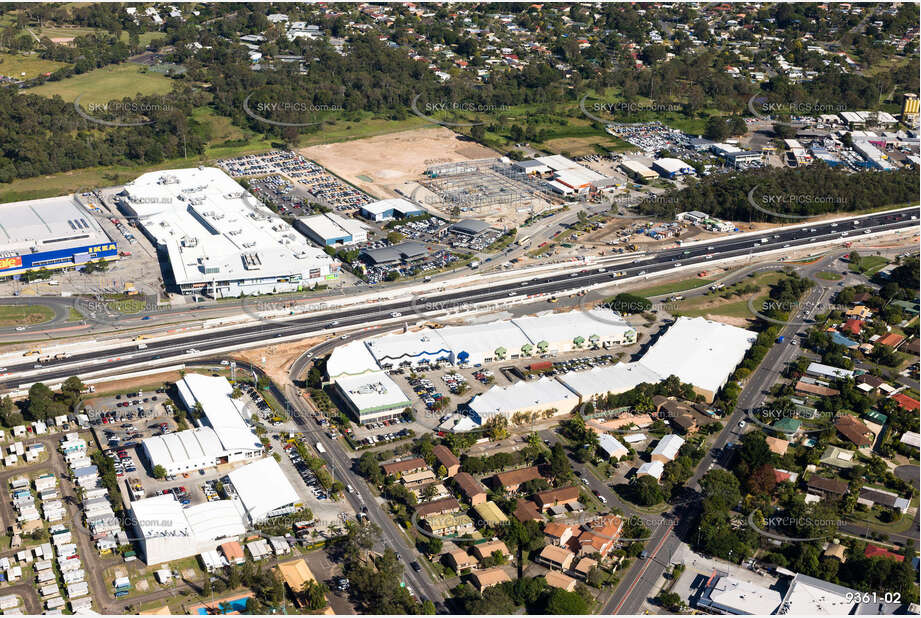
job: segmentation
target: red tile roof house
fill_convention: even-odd
[[[853,335],[859,335],[861,332],[863,321],[861,320],[851,318],[846,321],[842,327],[841,330],[849,333]]]
[[[899,406],[908,411],[918,411],[921,407],[921,402],[902,393],[898,393],[890,397],[899,404]]]
[[[442,465],[446,468],[448,478],[455,476],[460,470],[460,460],[454,455],[452,451],[443,445],[437,445],[433,447],[433,453],[440,465]]]
[[[904,556],[895,553],[885,548],[877,546],[873,544],[867,544],[864,555],[869,558],[878,557],[883,557],[900,562],[904,561]]]
[[[520,485],[528,481],[543,478],[536,465],[530,467],[522,468],[496,474],[493,478],[496,486],[510,492],[514,492],[518,490]]]
[[[893,348],[897,348],[903,342],[905,338],[902,336],[895,333],[890,333],[878,340],[877,344],[885,345]]]

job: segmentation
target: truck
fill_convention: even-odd
[[[325,454],[326,450],[322,443],[318,441],[316,444],[316,450],[321,454]]]

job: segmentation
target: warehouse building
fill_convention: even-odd
[[[578,395],[583,402],[587,402],[610,393],[617,394],[629,391],[642,383],[655,384],[662,381],[663,377],[638,362],[595,367],[589,370],[570,372],[558,377],[561,382]]]
[[[594,309],[589,312],[574,311],[486,323],[455,326],[386,335],[366,341],[368,349],[381,368],[424,365],[438,361],[470,365],[580,349],[596,349],[630,344],[636,341],[636,331],[619,315],[607,309]],[[331,357],[337,367],[347,366],[338,357],[346,355],[337,348]],[[355,355],[354,351],[349,351],[348,355]]]
[[[226,500],[207,502],[184,509],[172,494],[166,494],[131,502],[131,521],[134,528],[140,556],[149,566],[185,558],[215,549],[225,542],[238,539],[246,530],[243,517],[234,501]]]
[[[673,325],[653,344],[639,361],[646,368],[663,377],[675,375],[683,382],[691,384],[696,392],[704,396],[707,402],[712,402],[716,394],[725,384],[756,339],[756,333],[747,330],[699,317],[695,318],[679,317]]]
[[[482,424],[499,415],[503,416],[511,422],[515,422],[517,418],[529,417],[534,414],[542,416],[564,414],[571,412],[579,403],[578,396],[554,379],[544,377],[534,381],[518,382],[508,386],[494,386],[482,394],[475,396],[467,405],[470,417],[477,423]]]
[[[301,499],[276,460],[270,456],[231,471],[228,477],[247,515],[250,524],[255,525],[270,518],[292,513],[303,506]]]
[[[343,375],[336,379],[336,392],[340,396],[348,411],[360,424],[388,420],[399,417],[404,409],[413,405],[406,394],[400,389],[399,385],[383,372],[373,372],[353,376]]]
[[[657,172],[664,178],[672,179],[687,175],[694,173],[694,168],[679,159],[673,158],[663,158],[653,161],[653,170]]]
[[[620,163],[619,169],[628,176],[636,180],[650,180],[658,177],[658,174],[654,171],[638,161],[626,160]]]
[[[426,211],[405,199],[401,198],[390,198],[368,204],[361,207],[360,212],[361,216],[372,221],[387,221],[400,218],[404,218],[425,215]]]
[[[189,373],[177,383],[180,399],[187,409],[192,410],[199,404],[203,412],[202,427],[145,439],[141,442],[142,450],[151,468],[159,465],[164,467],[168,475],[173,475],[226,463],[251,460],[263,456],[263,446],[245,419],[244,399],[232,399],[233,388],[226,378]]]
[[[464,219],[449,226],[449,231],[453,233],[474,238],[478,237],[488,232],[492,229],[490,225],[484,221],[473,219]]]
[[[340,246],[368,242],[368,226],[354,219],[348,219],[334,213],[325,213],[312,216],[299,218],[295,222],[295,228],[309,238],[322,246]]]
[[[204,294],[217,298],[296,291],[338,277],[339,264],[311,243],[218,168],[201,167],[146,173],[127,185],[118,197],[120,208],[129,216],[138,218],[138,222],[162,255],[169,261],[174,285],[184,294]]]
[[[402,263],[407,264],[418,262],[425,259],[430,253],[427,247],[422,243],[409,241],[380,248],[368,249],[362,249],[359,256],[363,261],[373,266],[382,266],[393,265]]]
[[[47,269],[52,270],[75,268],[100,259],[110,260],[117,259],[118,254],[117,243],[110,238],[86,208],[73,195],[43,199],[0,204],[0,278],[20,275],[29,270]]]

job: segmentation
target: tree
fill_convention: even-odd
[[[770,464],[764,464],[754,470],[749,476],[746,483],[749,492],[756,495],[766,495],[772,493],[776,485],[776,479],[774,469]]]
[[[664,608],[676,613],[681,611],[684,607],[684,604],[681,598],[677,593],[663,591],[660,592],[656,598]]]
[[[562,443],[558,442],[551,448],[550,461],[550,467],[549,468],[551,477],[558,483],[568,480],[572,475],[572,468]]]
[[[700,482],[702,493],[705,499],[712,501],[722,506],[723,509],[727,510],[736,505],[741,498],[740,488],[738,479],[730,472],[718,468],[714,468],[706,473]]]
[[[638,504],[642,506],[650,506],[661,503],[666,498],[657,480],[650,475],[644,475],[636,478],[632,484],[634,500]]]
[[[580,615],[587,614],[589,609],[587,602],[577,593],[555,588],[547,596],[545,608],[545,613],[552,615]]]
[[[722,141],[729,136],[729,128],[727,123],[722,117],[716,116],[711,116],[707,121],[705,131],[705,137],[714,141]]]
[[[163,466],[158,464],[153,467],[152,472],[154,478],[162,480],[167,476],[167,471]]]
[[[319,610],[325,608],[328,604],[326,597],[329,588],[324,584],[312,579],[305,582],[301,591],[305,604],[309,610]]]
[[[392,231],[387,234],[387,240],[392,244],[397,244],[403,241],[404,237],[402,233],[396,231]]]
[[[502,415],[497,415],[488,420],[484,425],[486,433],[492,441],[498,441],[507,438],[509,434],[508,427],[508,419]]]
[[[76,376],[71,376],[64,381],[61,386],[61,391],[64,396],[65,394],[65,400],[69,406],[73,406],[80,398],[81,394],[85,387],[84,383]]]
[[[54,393],[44,384],[39,382],[32,385],[29,390],[28,399],[28,403],[26,408],[27,416],[32,420],[37,420],[44,421],[63,412],[63,406],[54,400]]]

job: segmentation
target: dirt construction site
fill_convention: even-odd
[[[419,129],[342,142],[312,146],[298,150],[300,154],[316,162],[340,177],[371,195],[381,199],[410,194],[416,181],[422,176],[425,170],[434,165],[500,156],[497,152],[476,143],[443,127],[434,126],[430,128]]]
[[[496,226],[517,225],[531,214],[544,209],[557,201],[546,190],[536,186],[534,180],[513,172],[509,163],[500,161],[501,155],[443,127],[432,127],[344,142],[306,147],[297,152],[371,195],[380,198],[404,197],[421,205],[433,214],[449,219],[472,217],[485,220]]]

